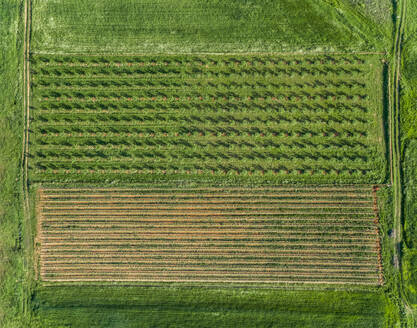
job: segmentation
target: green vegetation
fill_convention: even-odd
[[[31,180],[38,182],[81,181],[85,182],[100,181],[104,178],[117,181],[193,180],[226,181],[254,183],[311,182],[355,182],[382,183],[386,176],[382,123],[382,64],[377,56],[313,56],[219,56],[201,56],[81,57],[33,56],[30,152]]]
[[[382,293],[374,292],[334,291],[299,291],[264,289],[232,289],[182,288],[168,287],[164,288],[134,287],[75,286],[67,287],[48,286],[38,289],[34,302],[37,316],[37,327],[42,328],[75,327],[79,328],[88,327],[185,327],[271,327],[290,328],[337,327],[372,328],[382,327],[387,304]]]
[[[22,74],[21,69],[22,59],[22,1],[10,0],[2,0],[0,4],[0,118],[0,326],[9,328],[22,327],[24,321],[22,307],[22,302],[26,291],[23,289],[25,276],[23,271],[22,230],[22,187],[20,179],[21,174],[22,138]]]
[[[404,48],[403,54],[401,104],[401,131],[402,153],[402,165],[404,181],[403,187],[404,199],[404,233],[403,256],[403,279],[405,294],[406,297],[413,307],[414,313],[414,317],[417,318],[417,212],[417,33],[417,3],[414,1],[407,1],[407,17],[403,44]],[[412,318],[414,325],[417,320]]]
[[[297,1],[289,0],[227,0],[196,1],[192,0],[166,0],[148,1],[126,0],[107,0],[95,1],[73,0],[58,1],[54,0],[33,0],[33,29],[32,48],[33,52],[64,53],[178,53],[203,52],[257,52],[313,50],[352,50],[386,50],[383,40],[387,37],[385,31],[379,31],[380,25],[360,15],[352,8],[338,1],[308,0]]]

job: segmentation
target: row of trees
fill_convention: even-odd
[[[258,79],[231,79],[207,80],[203,78],[199,79],[172,78],[166,79],[120,78],[79,78],[65,79],[53,77],[35,78],[32,83],[32,87],[39,87],[43,89],[50,89],[61,88],[66,89],[91,88],[137,87],[150,88],[156,87],[161,88],[180,88],[184,87],[197,89],[202,87],[206,88],[229,89],[233,88],[238,89],[252,88],[269,90],[274,89],[326,89],[343,88],[349,90],[355,88],[365,88],[366,84],[357,78],[351,79],[323,79],[303,80],[295,82],[284,81],[278,78],[270,79],[256,78]]]
[[[183,56],[163,56],[165,55],[155,56],[74,56],[50,55],[46,56],[38,55],[33,55],[31,59],[32,64],[40,66],[57,65],[82,65],[86,64],[111,65],[136,64],[139,65],[170,65],[175,64],[182,65],[189,64],[198,66],[199,65],[306,65],[321,65],[325,64],[338,65],[363,65],[367,62],[366,57],[354,55],[321,55],[313,56],[309,55],[301,56],[267,56],[247,55],[243,56],[227,55],[215,55],[195,56],[191,55]]]
[[[132,66],[121,66],[97,67],[93,66],[83,67],[32,67],[31,72],[32,76],[46,76],[65,77],[88,76],[95,77],[118,76],[132,76],[136,75],[143,76],[149,75],[149,78],[154,77],[170,77],[181,76],[186,77],[203,75],[209,77],[255,76],[253,77],[266,76],[270,77],[273,76],[319,76],[334,75],[349,78],[354,75],[366,72],[364,68],[360,66],[342,66],[324,65],[320,66],[306,65],[300,65],[298,66],[275,66],[271,67],[267,66],[261,67],[257,66],[243,67],[227,67],[217,66],[209,68],[202,66],[191,67],[187,66],[146,66],[142,67]]]

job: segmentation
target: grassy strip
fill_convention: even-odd
[[[22,152],[22,91],[23,87],[22,74],[23,61],[22,52],[23,28],[23,1],[10,1],[6,0],[1,2],[0,7],[0,58],[0,142],[1,146],[0,163],[0,255],[1,259],[0,270],[0,326],[13,328],[24,327],[28,320],[29,315],[23,311],[26,309],[24,302],[27,293],[25,280],[26,276],[23,267],[23,238],[22,234],[23,224],[21,204],[22,204],[22,190],[20,169]]]

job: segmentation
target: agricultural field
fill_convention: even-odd
[[[377,187],[366,185],[342,186],[329,187],[229,188],[194,188],[102,189],[40,189],[38,206],[40,257],[40,276],[43,281],[108,281],[258,283],[350,285],[381,285],[383,281],[378,222]]]
[[[208,327],[354,328],[417,328],[416,173],[416,61],[417,2],[409,0],[61,0],[1,0],[0,11],[0,179],[0,328]]]
[[[269,55],[139,56],[132,57],[72,56],[42,56],[32,56],[31,76],[32,82],[30,153],[30,179],[35,182],[95,182],[104,180],[137,181],[171,180],[248,181],[261,184],[268,180],[277,183],[286,181],[319,182],[355,182],[382,183],[386,176],[385,146],[382,119],[382,78],[383,64],[378,56],[346,55],[273,56]]]

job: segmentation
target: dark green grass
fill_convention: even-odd
[[[31,178],[36,182],[69,181],[97,182],[101,179],[123,181],[195,180],[278,183],[287,182],[361,182],[382,183],[386,176],[381,122],[382,106],[382,65],[378,56],[163,56],[109,57],[33,56],[30,158]]]
[[[221,1],[215,0],[159,0],[155,1],[133,0],[112,0],[94,1],[72,0],[33,0],[33,28],[32,49],[37,52],[68,53],[90,52],[121,53],[148,53],[233,52],[295,51],[304,50],[372,50],[385,48],[381,42],[386,36],[372,20],[360,15],[350,6],[333,1],[297,0],[256,0],[252,1],[228,0]]]
[[[405,287],[410,300],[415,304],[417,304],[417,140],[412,140],[407,145],[404,158],[404,190],[405,194],[404,207],[404,231],[405,239],[404,276]]]
[[[381,327],[384,321],[385,301],[383,294],[376,292],[330,291],[290,291],[267,289],[223,289],[189,288],[111,287],[107,286],[61,287],[47,286],[39,289],[34,300],[35,312],[38,319],[38,327],[46,328],[71,327],[144,327],[266,327],[294,328],[321,327],[350,327],[354,328],[367,327]]]
[[[0,326],[10,328],[23,327],[22,301],[25,293],[23,280],[25,275],[23,271],[22,262],[23,255],[22,248],[23,239],[22,232],[22,211],[21,207],[22,201],[22,188],[20,180],[20,164],[22,145],[22,133],[23,129],[22,118],[22,74],[21,70],[22,60],[22,24],[20,20],[22,11],[22,1],[10,0],[2,0],[0,4],[0,131]]]

